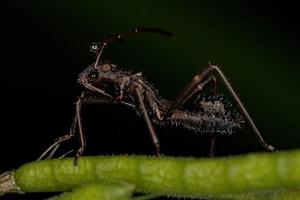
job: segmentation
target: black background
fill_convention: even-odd
[[[197,72],[211,59],[225,67],[231,65],[225,73],[229,75],[231,81],[257,122],[267,141],[280,149],[290,149],[299,147],[299,75],[299,26],[297,5],[288,1],[279,3],[259,2],[241,2],[237,1],[223,2],[181,1],[149,2],[129,1],[125,4],[117,1],[106,2],[87,1],[83,3],[76,1],[10,1],[2,4],[0,53],[1,81],[1,143],[0,150],[1,154],[0,171],[16,168],[22,164],[36,159],[55,139],[68,131],[74,111],[74,103],[81,88],[76,82],[78,74],[89,64],[93,62],[93,56],[89,52],[89,43],[101,40],[104,36],[126,31],[138,26],[160,27],[171,31],[176,35],[176,39],[171,41],[156,36],[139,36],[123,44],[115,44],[105,52],[106,58],[122,67],[136,71],[143,71],[149,81],[159,89],[162,96],[172,99],[192,77]],[[84,111],[84,124],[87,140],[87,148],[83,155],[112,154],[155,154],[150,138],[143,120],[130,109],[122,106],[87,106]],[[209,137],[192,133],[178,128],[157,128],[162,147],[162,152],[166,155],[203,157],[208,155]],[[264,150],[258,143],[248,126],[231,137],[217,137],[217,156],[240,154]],[[17,195],[7,195],[1,199],[41,199],[49,194],[26,194],[21,197]],[[77,148],[78,142],[77,138],[62,147],[60,154]],[[207,18],[199,19],[198,14],[205,11]]]

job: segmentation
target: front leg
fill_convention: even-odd
[[[69,131],[68,133],[62,136],[55,140],[55,142],[50,146],[41,154],[37,160],[39,161],[45,159],[51,159],[57,150],[61,143],[62,143],[69,140],[75,136],[75,132],[77,124],[77,115],[75,114]],[[49,152],[49,154],[46,158],[46,156]]]
[[[78,149],[74,159],[74,165],[77,166],[78,160],[78,159],[82,154],[84,150],[86,145],[85,136],[83,132],[82,123],[81,113],[82,103],[82,97],[79,97],[75,105],[76,105],[76,115],[77,121],[80,140],[80,145],[79,149]]]
[[[93,96],[85,95],[85,93],[82,93],[78,98],[75,104],[75,111],[72,123],[69,132],[65,135],[62,136],[55,140],[55,142],[44,151],[38,159],[38,160],[47,159],[51,159],[53,155],[57,149],[60,144],[71,139],[75,136],[76,130],[79,130],[80,142],[80,147],[76,154],[76,156],[74,160],[74,164],[77,164],[78,158],[82,153],[84,149],[85,145],[84,133],[83,132],[82,128],[81,115],[81,111],[82,105],[89,104],[112,104],[114,103],[113,99],[107,96]],[[136,108],[132,105],[130,104],[122,103],[128,106]]]

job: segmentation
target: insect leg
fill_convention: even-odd
[[[212,135],[211,137],[210,135],[210,142],[209,155],[210,157],[214,157],[215,156],[216,148],[216,140],[217,136],[216,135]],[[217,93],[217,79],[212,75],[213,76],[208,77],[212,79],[213,83],[213,96],[216,97]]]
[[[55,142],[44,151],[38,159],[39,160],[40,160],[44,159],[46,155],[50,152],[49,157],[48,155],[46,159],[51,159],[54,154],[58,148],[60,144],[61,143],[69,140],[75,136],[75,131],[77,124],[77,116],[75,113],[73,120],[68,134],[62,136],[55,140]]]
[[[153,125],[152,124],[150,119],[146,108],[144,102],[144,98],[142,94],[141,88],[137,87],[135,88],[136,92],[140,106],[141,106],[145,121],[151,136],[154,147],[155,145],[156,150],[156,154],[159,155],[160,155],[160,143]]]
[[[215,153],[216,138],[216,135],[212,135],[211,138],[210,144],[209,155],[210,157],[214,157]]]
[[[258,140],[264,148],[265,148],[270,151],[274,151],[275,149],[276,148],[271,145],[267,144],[262,136],[262,135],[256,126],[254,122],[250,116],[248,112],[242,103],[240,99],[234,90],[226,77],[218,66],[209,64],[209,68],[212,69],[217,72],[217,73],[220,77],[231,94],[233,98],[236,102],[239,107],[245,116],[250,125],[254,132]]]
[[[86,145],[85,138],[83,131],[82,124],[81,115],[81,111],[82,105],[81,98],[79,97],[75,104],[76,106],[76,114],[75,114],[77,118],[77,122],[79,135],[80,139],[80,145],[79,149],[78,149],[74,159],[74,165],[76,166],[78,162],[78,159],[82,154],[84,150]]]
[[[205,79],[203,77],[203,81],[197,84],[199,85],[193,87],[189,87],[188,85],[189,90],[190,91],[186,93],[186,96],[181,96],[180,94],[177,98],[177,100],[173,101],[176,103],[177,101],[177,104],[173,105],[173,108],[171,104],[171,106],[165,117],[166,117],[170,116],[175,109],[182,105],[189,99],[197,93],[198,93],[203,90],[204,87],[211,82],[213,83],[213,94],[215,97],[217,92],[216,81],[216,77],[212,75],[209,75],[209,77]],[[216,144],[215,146],[216,136],[212,134],[211,138],[209,151],[209,155],[212,157],[214,156],[215,148]]]
[[[260,132],[244,106],[236,93],[232,87],[228,80],[219,67],[215,65],[209,64],[210,65],[206,68],[200,73],[195,76],[191,82],[177,97],[166,113],[166,117],[170,116],[174,111],[177,108],[183,104],[190,95],[193,90],[206,79],[206,78],[210,73],[215,72],[217,73],[234,99],[249,123],[255,134],[258,140],[264,148],[265,148],[270,151],[274,151],[275,149],[273,146],[266,143]]]
[[[201,85],[201,83],[205,82],[207,76],[209,75],[212,70],[212,68],[205,68],[202,72],[196,75],[188,86],[183,90],[181,92],[175,99],[171,105],[168,109],[165,115],[165,117],[170,117],[174,111],[176,109],[182,105],[197,91],[198,91],[202,90],[205,85],[205,83]]]
[[[83,92],[79,98],[78,96],[78,99],[75,104],[76,106],[75,114],[77,121],[77,125],[79,136],[80,141],[80,145],[79,149],[78,149],[74,159],[74,165],[76,166],[78,162],[79,157],[81,156],[84,150],[86,145],[85,136],[83,130],[81,117],[81,113],[82,105],[85,104],[102,104],[106,103],[108,104],[112,104],[113,102],[112,98],[108,97],[109,96],[95,97],[87,97]]]
[[[78,125],[78,119],[77,110],[75,107],[75,111],[72,123],[69,130],[68,134],[62,136],[55,140],[55,142],[44,151],[38,159],[39,160],[52,158],[60,144],[71,139],[75,136],[76,129]],[[105,96],[98,97],[92,96],[87,96],[83,94],[78,98],[80,98],[81,104],[113,104],[114,102],[112,98]],[[119,102],[126,105],[130,107],[134,107],[133,105],[124,103],[125,102]],[[45,156],[48,154],[49,154],[47,157]]]

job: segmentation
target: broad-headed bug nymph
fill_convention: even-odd
[[[77,151],[75,156],[74,163],[76,165],[79,157],[83,152],[86,144],[82,123],[81,109],[83,104],[102,103],[123,104],[134,108],[138,114],[144,118],[150,134],[157,155],[160,155],[160,144],[153,124],[164,126],[179,126],[195,132],[211,134],[212,138],[211,149],[211,154],[213,154],[215,143],[215,136],[219,134],[230,135],[236,130],[241,128],[244,121],[240,114],[231,111],[224,99],[221,95],[216,94],[214,89],[214,94],[206,98],[203,97],[203,90],[207,85],[212,84],[216,89],[216,79],[215,75],[219,77],[228,90],[245,119],[249,124],[258,140],[264,148],[270,151],[275,151],[274,147],[266,143],[258,129],[238,96],[219,67],[211,63],[194,77],[190,83],[184,88],[174,100],[168,100],[158,95],[158,90],[146,81],[141,72],[134,73],[117,69],[116,65],[102,61],[103,50],[114,41],[123,40],[132,35],[145,32],[159,34],[168,37],[173,37],[173,33],[157,28],[137,28],[132,31],[106,38],[98,43],[93,43],[90,47],[90,51],[96,54],[96,58],[95,62],[82,71],[79,76],[78,81],[85,89],[78,98],[75,105],[75,113],[69,133],[61,137],[42,154],[40,158],[41,159],[61,143],[72,138],[78,133],[80,140],[80,147]],[[186,107],[186,102],[195,98],[192,108]]]

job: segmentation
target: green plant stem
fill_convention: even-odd
[[[298,190],[289,190],[299,186],[300,182],[300,150],[272,153],[259,153],[221,158],[207,159],[164,157],[132,156],[109,156],[81,157],[78,166],[73,166],[73,158],[48,160],[29,163],[22,166],[13,173],[2,176],[4,182],[15,183],[7,187],[16,192],[37,192],[68,191],[84,184],[96,181],[111,182],[125,181],[136,186],[136,191],[159,195],[190,197],[220,197],[232,199],[249,199],[252,195],[257,199],[269,194],[277,194],[283,196],[290,194],[299,194]],[[6,190],[0,187],[0,192],[9,192],[10,190]],[[0,182],[0,186],[6,184]],[[278,191],[285,190],[279,194]]]
[[[135,185],[137,191],[164,195],[183,196],[222,196],[259,191],[265,191],[292,187],[300,185],[300,149],[295,151],[272,153],[259,153],[223,158],[206,159],[161,157],[133,156],[110,156],[82,157],[79,162],[79,166],[73,166],[73,158],[65,159],[59,159],[28,163],[16,170],[15,175],[16,182],[23,192],[37,192],[66,191],[86,183],[97,180],[108,181],[126,181]]]

